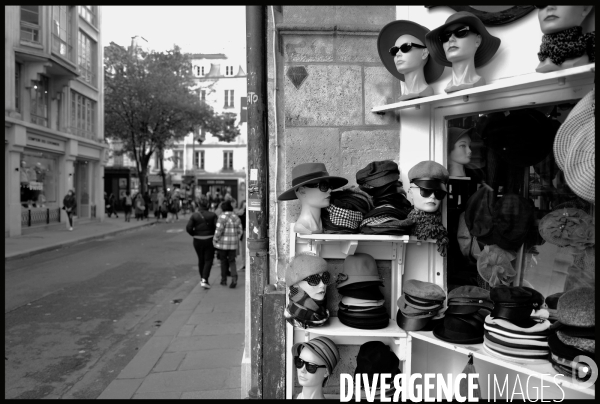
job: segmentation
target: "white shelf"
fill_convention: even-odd
[[[562,386],[576,390],[589,395],[595,397],[595,388],[582,388],[580,383],[571,381],[571,378],[561,377],[554,379],[554,376],[558,374],[549,361],[542,364],[520,364],[516,362],[506,361],[489,355],[485,352],[481,343],[477,344],[455,345],[441,340],[435,337],[431,331],[410,331],[409,335],[414,338],[466,355],[472,354],[476,358],[509,369],[537,377],[546,381],[558,384]]]
[[[434,243],[437,241],[433,239],[419,240],[414,236],[409,236],[405,235],[401,236],[385,235],[350,234],[313,234],[309,235],[297,234],[297,237],[301,239],[319,240],[338,241],[350,241],[354,240],[359,241],[376,241],[393,242],[416,243],[420,243],[425,242]]]
[[[462,98],[467,102],[470,95],[484,95],[511,90],[533,88],[548,85],[554,82],[559,86],[565,85],[567,81],[571,81],[588,78],[593,80],[595,71],[595,63],[591,63],[586,65],[547,73],[540,73],[534,72],[529,74],[513,77],[498,80],[492,83],[482,86],[450,93],[446,93],[379,106],[372,108],[371,112],[382,112],[412,108],[420,108],[420,105],[431,104],[441,101],[445,101]]]
[[[393,319],[391,320],[386,328],[380,329],[369,330],[354,328],[342,324],[337,317],[330,317],[326,325],[319,327],[313,327],[306,329],[306,330],[298,327],[294,327],[294,332],[307,332],[311,334],[316,334],[325,336],[344,337],[379,337],[402,338],[407,338],[407,332],[400,328]]]

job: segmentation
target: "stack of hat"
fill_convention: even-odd
[[[373,383],[375,373],[379,375],[376,386],[370,385],[376,388],[373,399],[378,401],[383,397],[393,397],[395,390],[393,380],[397,374],[401,374],[400,361],[396,354],[391,350],[389,346],[380,341],[369,341],[361,345],[356,359],[357,365],[355,371],[355,376],[359,374],[366,374],[371,383]],[[385,391],[381,391],[379,382],[380,378],[383,374],[392,376],[387,380],[391,387]],[[364,386],[361,391],[361,399],[365,399],[366,395]],[[361,375],[361,381],[364,379]]]
[[[546,308],[548,310],[549,314],[548,320],[552,323],[553,323],[558,320],[557,311],[558,301],[560,297],[564,294],[564,292],[560,292],[547,296],[545,300]]]
[[[446,299],[446,295],[444,291],[440,286],[433,283],[412,279],[406,281],[403,286],[403,294],[398,300],[398,310],[396,318],[398,326],[406,331],[416,331],[424,329],[443,307],[444,300]]]
[[[491,311],[493,307],[493,303],[487,290],[474,286],[461,286],[451,290],[448,294],[448,306],[442,323],[436,326],[433,331],[434,335],[441,340],[457,344],[473,344],[483,342],[484,328],[484,321],[486,317]]]
[[[356,179],[361,189],[373,197],[374,208],[365,215],[360,227],[360,232],[366,234],[406,235],[410,233],[412,221],[406,220],[408,215],[412,208],[399,181],[399,171],[398,166],[393,160],[374,161],[356,173]]]
[[[341,323],[353,328],[366,329],[379,329],[386,328],[389,323],[389,316],[384,306],[385,301],[383,295],[379,289],[383,284],[378,272],[375,260],[371,255],[363,253],[358,253],[346,257],[343,266],[343,272],[338,275],[337,291],[343,296],[339,304],[338,317]]]
[[[532,288],[523,286],[519,287],[511,287],[502,285],[492,288],[490,296],[494,304],[494,309],[485,319],[484,349],[491,355],[508,361],[530,363],[548,360],[549,355],[548,338],[550,334],[550,323],[547,319],[536,317],[532,311],[540,309],[544,302],[544,296]]]
[[[369,195],[357,187],[351,187],[341,191],[331,192],[330,197],[330,206],[321,209],[321,216],[324,233],[333,234],[349,234],[358,233],[360,225],[365,215],[373,208],[373,204],[370,195]]]
[[[557,313],[558,321],[553,324],[551,328],[552,333],[548,339],[551,355],[550,359],[554,367],[559,373],[571,376],[573,371],[573,364],[577,371],[574,375],[578,380],[587,381],[591,375],[590,366],[583,361],[579,363],[573,363],[575,358],[580,355],[595,358],[595,288],[582,287],[566,291],[558,300]]]

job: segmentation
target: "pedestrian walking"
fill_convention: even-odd
[[[241,271],[245,269],[246,238],[246,201],[242,200],[238,209],[234,209],[234,213],[239,217],[242,225],[243,233],[240,242],[240,247],[238,251],[242,258],[242,265],[239,270]]]
[[[145,206],[143,197],[141,193],[138,193],[134,199],[135,217],[137,221],[142,220],[143,220],[145,211]]]
[[[110,204],[109,204],[107,192],[104,192],[104,196],[105,210],[105,214],[108,214],[108,212],[110,208]]]
[[[126,222],[130,222],[131,215],[133,203],[129,190],[127,190],[124,197],[123,196],[122,204],[124,207],[125,220]]]
[[[108,198],[108,203],[107,208],[108,206],[107,212],[109,219],[114,212],[116,218],[118,218],[118,214],[116,208],[117,199],[116,198],[114,194],[115,193],[111,193]]]
[[[214,252],[213,239],[216,228],[217,216],[213,213],[208,211],[208,201],[205,197],[201,197],[198,202],[198,210],[192,214],[186,226],[186,230],[188,234],[193,237],[193,246],[198,258],[198,267],[201,280],[201,288],[210,289],[209,278],[214,258]]]
[[[151,198],[148,192],[149,191],[145,191],[143,195],[144,207],[145,207],[143,215],[143,218],[147,220],[149,219],[149,212],[151,208],[151,204],[152,204]]]
[[[218,255],[221,266],[221,285],[227,285],[227,274],[229,270],[232,278],[229,288],[236,288],[238,277],[236,267],[236,252],[238,247],[239,241],[243,234],[243,230],[240,219],[233,211],[230,201],[224,201],[221,205],[223,213],[218,217],[215,234],[213,240],[213,244],[218,251]]]
[[[167,219],[167,223],[173,221],[171,222],[175,222],[178,218],[178,198],[175,198],[171,196],[168,196],[167,203],[168,215]]]
[[[155,216],[157,220],[157,222],[160,220],[161,216],[165,215],[166,217],[167,210],[165,204],[165,197],[163,192],[162,189],[158,191],[156,198]]]
[[[68,220],[67,223],[67,227],[69,231],[73,231],[73,216],[75,215],[76,211],[77,204],[74,191],[72,188],[67,193],[63,200],[63,208],[66,212]]]

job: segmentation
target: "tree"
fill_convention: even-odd
[[[201,128],[225,139],[235,136],[236,127],[232,128],[226,123],[229,119],[221,115],[216,115],[211,107],[200,100],[198,92],[193,89],[194,83],[189,56],[180,52],[178,45],[166,52],[148,52],[132,47],[128,50],[112,41],[105,49],[105,130],[107,137],[121,142],[123,146],[121,153],[128,153],[133,156],[140,179],[142,193],[146,190],[148,166],[151,157],[156,151],[161,159],[161,173],[165,190],[166,183],[162,161],[162,152],[176,141],[182,140],[189,132],[196,132]]]

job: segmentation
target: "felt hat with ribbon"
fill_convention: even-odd
[[[474,61],[476,67],[484,65],[492,58],[499,48],[501,41],[499,38],[493,36],[489,33],[481,20],[472,13],[464,11],[460,11],[449,16],[445,23],[441,26],[429,32],[425,37],[426,44],[430,54],[437,63],[446,66],[452,66],[452,64],[446,57],[442,42],[439,37],[446,30],[448,26],[455,24],[463,24],[476,31],[481,37],[481,42],[475,54]]]
[[[339,188],[347,184],[348,180],[342,177],[334,176],[329,175],[326,169],[325,164],[321,163],[305,163],[295,166],[292,170],[292,187],[279,195],[278,200],[291,200],[298,199],[295,192],[298,187],[311,183],[317,182],[321,180],[328,180],[332,190]]]
[[[404,75],[397,70],[393,56],[389,53],[389,49],[395,45],[397,39],[403,35],[411,35],[417,38],[425,45],[425,35],[431,31],[429,29],[412,21],[404,20],[397,20],[389,23],[382,28],[378,36],[377,45],[380,58],[387,70],[393,75],[404,82]],[[436,81],[440,77],[444,70],[444,65],[438,64],[430,55],[428,60],[423,69],[426,83],[431,83]],[[420,50],[413,48],[413,51]]]

